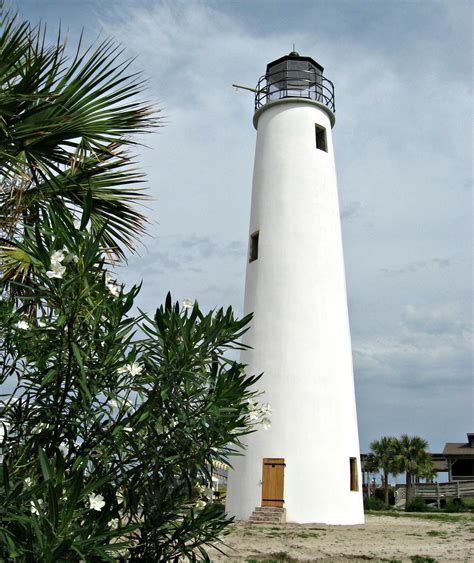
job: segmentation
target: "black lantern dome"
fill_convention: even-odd
[[[334,98],[334,84],[323,76],[324,68],[311,57],[301,56],[295,50],[288,54],[268,64],[265,75],[261,77],[256,89],[256,100],[255,109],[257,110],[264,104],[284,98],[294,97],[311,99],[326,106],[334,113],[335,109]]]

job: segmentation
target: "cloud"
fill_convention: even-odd
[[[352,220],[360,217],[361,213],[361,202],[355,201],[346,203],[341,210],[340,216],[342,221]]]
[[[410,273],[415,273],[421,270],[432,269],[441,269],[448,268],[451,263],[451,259],[438,258],[434,258],[429,260],[421,260],[409,263],[399,268],[392,269],[390,268],[381,268],[380,270],[383,274],[392,275],[396,275]]]
[[[391,387],[406,388],[422,388],[427,385],[466,386],[472,383],[472,372],[470,367],[472,362],[473,331],[469,315],[457,304],[448,304],[438,308],[409,306],[405,307],[401,314],[398,329],[391,334],[375,338],[356,340],[354,344],[354,362],[357,375],[360,380],[377,380]]]
[[[436,307],[418,307],[411,305],[407,305],[402,312],[401,317],[401,324],[404,329],[418,335],[439,335],[443,334],[456,336],[465,335],[469,330],[469,317],[459,304],[447,304]]]
[[[196,265],[201,265],[213,260],[223,261],[238,258],[245,260],[246,246],[242,241],[237,240],[219,243],[206,236],[190,235],[192,236],[171,236],[159,238],[156,242],[158,249],[149,248],[141,255],[132,257],[128,263],[129,267],[135,268],[141,265],[145,265],[149,272],[170,270],[179,271],[196,271]]]

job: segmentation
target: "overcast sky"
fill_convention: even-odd
[[[473,431],[472,275],[472,4],[468,1],[269,1],[186,1],[25,0],[11,1],[30,22],[45,21],[52,36],[60,22],[74,41],[84,26],[86,42],[111,36],[123,45],[149,80],[148,95],[162,110],[167,126],[145,140],[150,148],[141,150],[139,159],[147,173],[152,202],[147,210],[152,223],[139,257],[132,257],[118,276],[128,284],[144,280],[139,306],[152,312],[170,289],[175,299],[196,298],[204,309],[230,305],[242,314],[255,133],[252,123],[253,98],[250,92],[233,90],[232,82],[253,87],[269,62],[291,51],[293,42],[300,54],[316,58],[336,87],[337,119],[333,134],[337,165],[354,361],[361,451],[366,451],[370,441],[383,435],[418,434],[428,439],[431,451],[440,451],[446,441],[466,441],[466,432]]]

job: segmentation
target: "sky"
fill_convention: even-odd
[[[146,138],[138,159],[148,178],[150,228],[137,257],[132,255],[117,275],[128,285],[144,280],[137,305],[152,313],[170,291],[175,299],[196,298],[203,309],[232,305],[242,315],[255,138],[252,93],[232,88],[233,83],[254,87],[269,62],[290,52],[294,42],[300,54],[316,58],[335,85],[337,110],[334,138],[347,282],[361,451],[367,451],[371,441],[386,435],[417,434],[428,440],[430,451],[441,452],[445,442],[463,442],[474,427],[472,256],[472,33],[473,9],[470,1],[264,0],[179,1],[117,0],[18,0],[9,2],[26,20],[45,22],[52,38],[60,24],[73,45],[84,27],[85,44],[109,37],[123,45],[148,80],[146,95],[161,111],[164,126]]]

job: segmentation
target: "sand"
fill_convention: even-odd
[[[438,515],[436,519],[402,514],[398,517],[383,515],[367,514],[365,525],[349,526],[331,526],[316,524],[299,525],[295,524],[268,526],[243,523],[234,524],[232,531],[224,540],[227,547],[221,546],[229,557],[224,556],[214,549],[209,552],[211,561],[219,562],[223,561],[232,562],[252,560],[315,561],[335,562],[372,560],[373,561],[396,561],[410,562],[413,556],[429,557],[439,562],[461,561],[474,562],[474,514]]]

